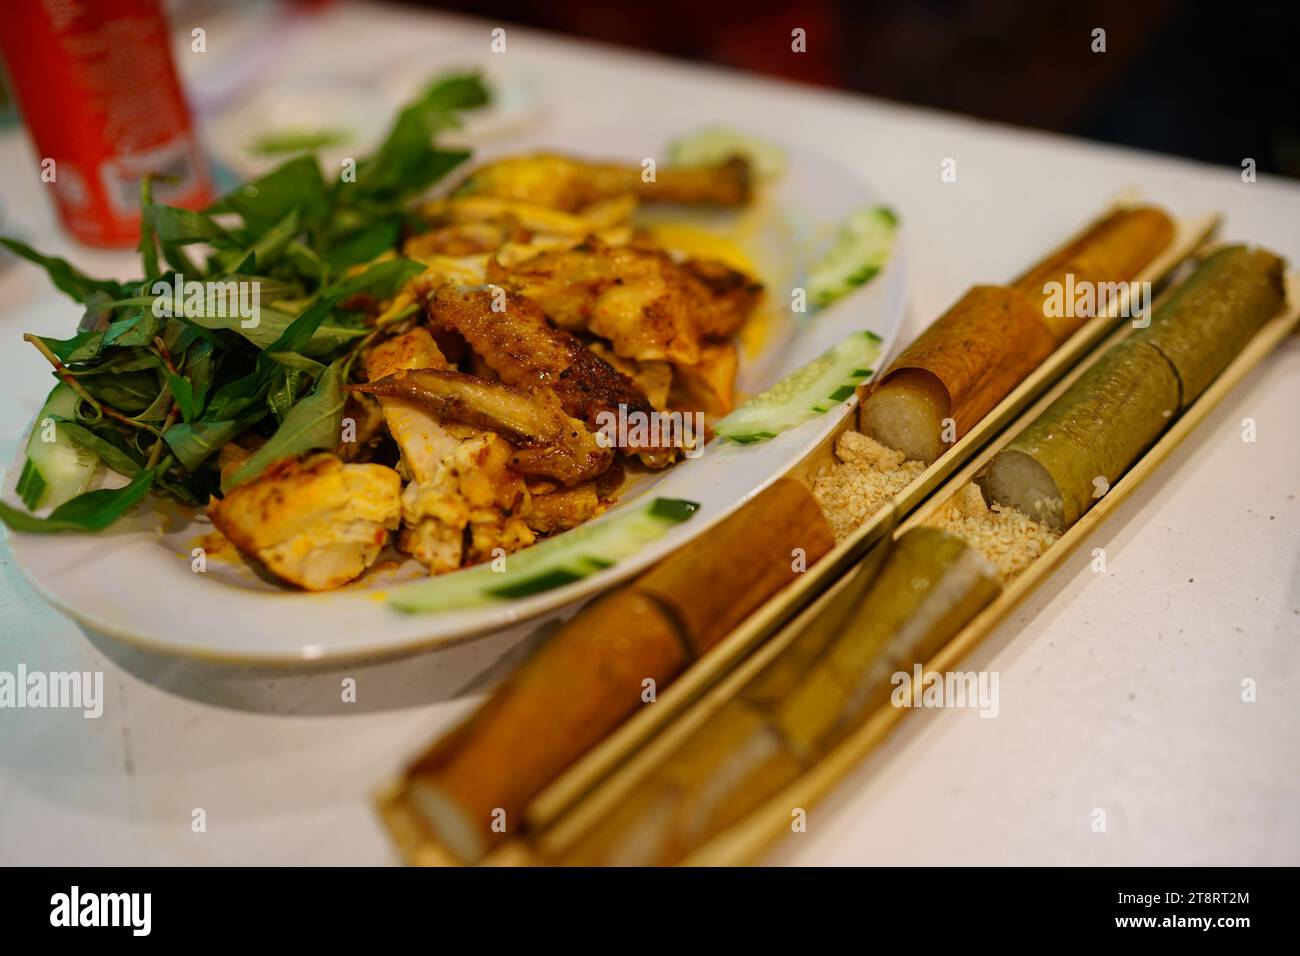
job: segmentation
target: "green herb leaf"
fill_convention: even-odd
[[[296,353],[290,352],[273,352],[267,351],[267,356],[287,368],[303,370],[309,373],[314,377],[318,377],[326,368],[324,364]]]
[[[266,347],[267,352],[305,352],[307,347],[332,311],[341,297],[335,292],[326,294],[321,300],[303,312],[288,325],[276,340]]]
[[[106,347],[112,345],[123,347],[131,346],[140,347],[149,345],[162,329],[164,321],[149,308],[145,308],[134,316],[113,322],[105,332],[102,343]]]
[[[210,207],[208,213],[234,212],[240,215],[250,236],[258,236],[274,226],[297,208],[303,224],[324,222],[329,216],[331,204],[330,193],[322,177],[318,163],[313,156],[307,155],[289,160],[264,176],[236,188]]]
[[[350,266],[370,261],[395,247],[400,234],[402,221],[400,217],[391,217],[373,221],[354,231],[334,243],[326,254],[326,262],[336,273]]]
[[[241,249],[222,252],[219,257],[221,263],[235,272],[256,268],[264,271],[274,265],[281,257],[288,243],[298,234],[300,227],[300,213],[298,207],[294,207],[279,221],[261,234],[252,244]],[[268,289],[264,288],[262,293],[269,298],[275,298]]]
[[[304,370],[295,368],[285,368],[272,386],[267,397],[268,405],[277,422],[282,422],[296,402],[310,388],[315,377]]]
[[[76,301],[85,304],[90,303],[93,292],[104,292],[116,299],[123,295],[124,287],[116,281],[95,279],[84,274],[63,259],[57,257],[45,256],[26,244],[11,238],[0,236],[0,244],[15,254],[43,268],[47,273],[52,283],[61,291]]]
[[[58,340],[44,337],[40,337],[41,342],[66,365],[90,362],[97,358],[102,348],[104,332],[100,331],[81,332],[67,340]]]
[[[362,273],[337,283],[328,290],[328,294],[336,294],[340,302],[344,302],[352,296],[361,293],[368,293],[380,299],[392,297],[402,285],[425,270],[425,266],[418,261],[402,258],[394,258],[372,264]]]
[[[278,459],[316,449],[335,447],[339,441],[342,415],[345,399],[342,360],[329,366],[319,380],[311,394],[294,405],[285,417],[276,433],[239,468],[222,487],[226,491],[258,476],[265,468]]]
[[[193,471],[224,445],[255,423],[257,419],[202,421],[175,424],[164,432],[163,438],[180,463],[187,469]]]
[[[290,129],[265,133],[255,140],[250,147],[251,152],[266,156],[294,152],[307,152],[345,143],[352,137],[348,130],[323,128],[314,130],[294,130]]]
[[[390,201],[418,194],[468,157],[468,153],[457,151],[439,151],[432,146],[433,137],[440,131],[460,125],[455,112],[485,105],[490,97],[478,74],[465,74],[448,77],[432,84],[421,97],[401,112],[385,140],[373,155],[358,165],[356,188],[362,196]]]
[[[153,175],[146,175],[141,179],[140,192],[141,220],[140,239],[136,248],[141,253],[142,265],[146,279],[151,279],[160,275],[161,271],[159,266],[156,234],[153,226],[152,213],[154,206],[152,194]]]
[[[95,373],[79,376],[79,383],[98,401],[118,410],[134,416],[149,410],[155,403],[162,388],[158,374],[152,370]],[[152,362],[158,363],[155,357]]]
[[[195,420],[199,414],[193,389],[189,380],[168,370],[164,369],[164,374],[171,394],[181,415],[183,421],[188,422]]]
[[[183,245],[201,242],[226,245],[233,244],[233,239],[227,231],[209,215],[181,208],[155,204],[150,209],[152,226],[159,240],[165,244]]]
[[[185,421],[193,421],[201,415],[208,391],[214,378],[213,348],[210,342],[198,342],[186,352],[183,381],[188,385],[188,396],[183,400],[175,388],[173,391]]]

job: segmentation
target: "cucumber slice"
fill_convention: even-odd
[[[748,160],[755,176],[764,181],[777,178],[784,172],[786,160],[784,152],[775,145],[724,126],[710,126],[689,133],[671,142],[667,151],[669,162],[676,166],[711,166],[720,165],[730,158],[738,155]]]
[[[861,210],[849,218],[841,228],[831,249],[809,272],[808,290],[811,303],[820,306],[828,305],[871,280],[883,267],[890,257],[897,227],[897,217],[888,207],[878,206],[871,209]]]
[[[440,611],[477,606],[532,596],[581,579],[609,567],[666,533],[671,527],[689,519],[699,507],[697,503],[679,499],[658,498],[640,508],[599,523],[578,527],[505,558],[505,571],[496,571],[490,562],[396,589],[389,602],[399,610],[415,613]]]
[[[870,378],[880,351],[880,339],[873,332],[863,331],[854,334],[825,353],[782,379],[769,389],[754,397],[720,421],[714,429],[718,434],[736,443],[747,444],[770,438],[818,415],[852,396],[856,388]]]
[[[78,397],[68,385],[60,383],[54,387],[38,415],[27,445],[27,459],[16,487],[17,492],[29,510],[57,506],[85,491],[89,485],[99,464],[98,457],[73,442],[56,423],[52,424],[53,441],[44,441],[50,430],[43,423],[54,418],[74,418]]]

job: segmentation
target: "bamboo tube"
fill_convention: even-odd
[[[574,757],[596,743],[608,727],[642,705],[643,681],[649,679],[666,686],[687,663],[675,622],[652,599],[633,590],[621,590],[594,602],[567,623],[495,693],[472,719],[454,750],[432,765],[418,764],[413,768],[411,795],[447,846],[462,859],[475,862],[495,844],[513,836],[524,804],[541,783],[552,778]]]
[[[824,612],[781,654],[739,692],[744,699],[761,707],[772,708],[788,697],[800,680],[839,633],[848,617],[858,605],[877,574],[891,547],[891,540],[886,538],[872,548],[859,564],[845,575],[849,581]]]
[[[909,459],[932,463],[981,419],[1053,351],[1090,318],[1088,312],[1066,307],[1057,314],[1046,307],[1049,283],[1088,283],[1095,291],[1103,284],[1114,285],[1131,281],[1173,241],[1175,226],[1165,213],[1150,206],[1117,210],[1028,270],[1007,286],[976,286],[914,341],[877,381],[864,401],[860,414],[861,430],[886,446],[902,451]]]
[[[463,861],[475,862],[504,840],[518,836],[524,805],[557,775],[654,696],[646,696],[650,686],[658,692],[738,622],[799,574],[790,552],[801,548],[809,565],[833,547],[833,537],[810,493],[796,481],[781,479],[744,508],[629,585],[583,608],[538,649],[476,713],[410,768],[406,780],[407,794],[432,832]]]
[[[587,839],[578,843],[561,861],[564,865],[609,865],[624,866],[671,865],[696,846],[743,817],[767,796],[796,778],[803,769],[760,710],[743,700],[733,700],[675,753],[669,765],[621,806]]]
[[[752,682],[674,750],[665,763],[626,800],[570,847],[558,862],[583,865],[662,865],[676,863],[785,787],[889,694],[891,672],[924,660],[1000,591],[996,571],[973,549],[954,536],[932,528],[918,528],[901,537],[879,566],[857,572],[861,578],[825,610],[811,630],[757,675]],[[783,701],[773,693],[784,685],[790,688]],[[834,637],[818,651],[817,646],[828,633]]]
[[[896,359],[863,404],[860,414],[861,429],[870,437],[905,454],[908,459],[931,463],[972,427],[1053,350],[1055,341],[1025,297],[1017,291],[997,286],[976,286],[935,322]],[[945,429],[945,419],[952,419],[952,428]]]
[[[1088,510],[1166,428],[1179,408],[1179,384],[1173,369],[1157,349],[1131,337],[1108,351],[1029,427],[1010,442],[975,479],[990,504],[1010,505],[1054,531],[1064,531]]]
[[[962,539],[933,527],[918,527],[901,536],[864,600],[846,623],[842,635],[778,711],[775,724],[794,752],[807,762],[816,758],[889,697],[891,675],[928,659],[932,653],[998,595],[1001,588],[995,568]]]
[[[975,479],[989,503],[1011,506],[1059,533],[1074,524],[1129,468],[1187,406],[1197,398],[1267,320],[1282,308],[1281,260],[1271,254],[1238,246],[1217,251],[1163,304],[1148,326],[1110,349],[1030,425],[995,455]]]
[[[1158,349],[1173,366],[1181,386],[1180,411],[1191,405],[1272,315],[1277,314],[1284,306],[1283,260],[1266,250],[1231,245],[1212,252],[1189,279],[1180,286],[1154,316],[1149,327],[1134,335]]]
[[[705,534],[701,542],[660,563],[635,582],[636,590],[655,598],[674,615],[693,655],[702,655],[769,598],[798,577],[801,572],[834,547],[834,537],[816,501],[805,486],[795,480],[781,479],[760,495],[753,504]]]
[[[1058,343],[1067,338],[1090,317],[1086,314],[1076,314],[1075,310],[1066,310],[1063,314],[1053,315],[1043,306],[1050,295],[1046,288],[1052,283],[1077,286],[1085,281],[1097,288],[1100,284],[1125,283],[1132,279],[1172,241],[1175,231],[1173,223],[1163,211],[1152,207],[1118,209],[1091,227],[1085,234],[1056,252],[1015,280],[1010,286],[1026,295]]]

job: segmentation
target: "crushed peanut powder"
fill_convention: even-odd
[[[1057,540],[1057,534],[1014,508],[999,505],[987,506],[979,487],[969,483],[928,523],[960,537],[983,554],[996,568],[1003,582],[1008,582],[1024,570]]]
[[[837,439],[834,450],[839,462],[823,465],[813,477],[813,493],[828,521],[837,542],[843,540],[879,507],[905,487],[926,468],[920,461],[907,461],[901,452],[891,449],[856,431],[847,430]]]

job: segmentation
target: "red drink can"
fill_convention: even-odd
[[[140,220],[139,194],[141,178],[151,174],[169,178],[154,185],[154,197],[158,202],[197,210],[212,202],[211,180],[196,139],[172,58],[169,35],[159,0],[13,0],[0,15],[0,39],[14,94],[38,153],[41,181],[49,186],[63,225],[79,241],[96,246],[127,246],[138,240]]]

